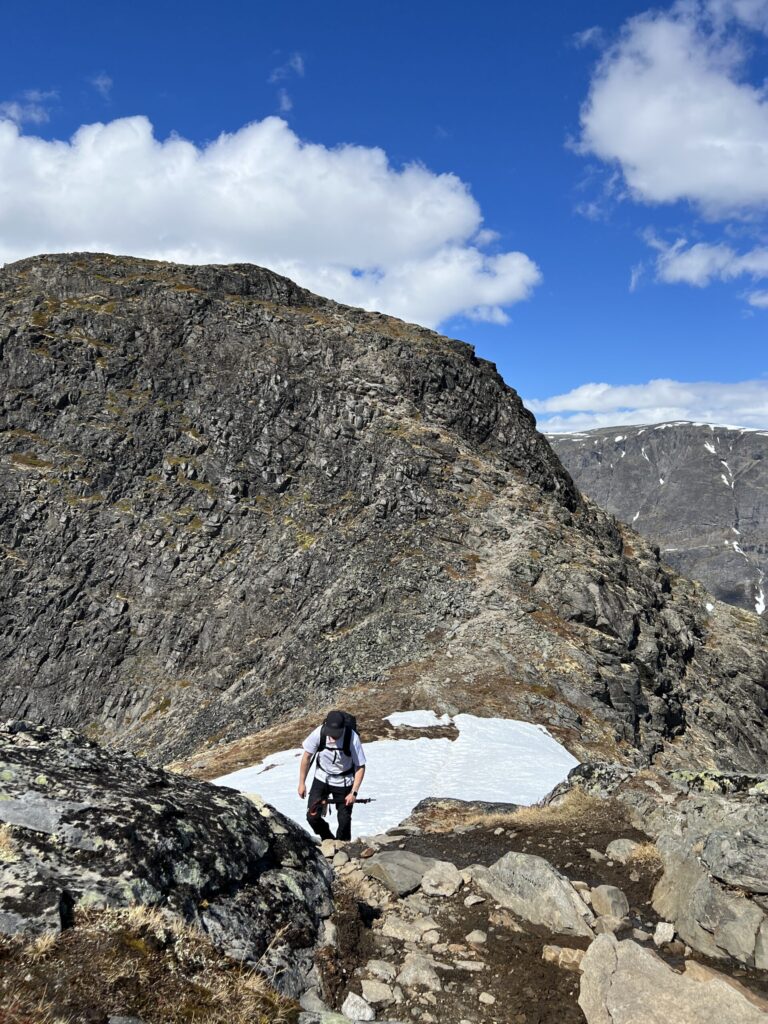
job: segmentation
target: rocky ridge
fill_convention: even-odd
[[[617,427],[576,433],[548,435],[550,443],[580,488],[598,504],[628,524],[661,549],[662,558],[680,573],[700,581],[718,599],[764,615],[768,588],[768,432],[682,422],[644,426]]]
[[[702,588],[671,573],[654,550],[582,497],[514,393],[470,347],[395,319],[339,306],[258,267],[185,267],[91,253],[27,259],[0,270],[0,524],[2,608],[0,710],[6,715],[86,728],[91,736],[162,759],[211,747],[345,700],[373,721],[381,705],[506,715],[546,724],[577,753],[757,770],[766,755],[767,628],[756,616],[710,602]]]

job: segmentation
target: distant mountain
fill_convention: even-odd
[[[720,600],[764,614],[768,600],[768,432],[685,422],[674,422],[649,426],[615,427],[579,433],[546,435],[580,489],[596,502],[660,546],[663,559],[682,574],[701,581]]]
[[[351,706],[364,723],[412,707],[518,718],[547,725],[574,753],[753,769],[767,758],[768,623],[719,603],[710,613],[704,588],[674,574],[644,541],[582,497],[514,391],[470,347],[417,326],[322,299],[259,266],[181,266],[91,253],[28,258],[0,271],[0,715],[82,727],[93,737],[159,758],[191,753],[312,715],[334,703]]]

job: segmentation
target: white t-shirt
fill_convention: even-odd
[[[359,735],[353,731],[351,745],[351,756],[346,756],[338,744],[343,745],[344,734],[337,740],[329,736],[326,739],[326,747],[317,755],[315,777],[333,786],[352,786],[356,769],[367,763]],[[307,738],[303,744],[304,751],[314,755],[320,746],[322,727],[317,727]]]

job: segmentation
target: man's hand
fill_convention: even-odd
[[[304,799],[306,795],[306,788],[305,783],[301,782],[298,787],[298,796],[302,799]]]
[[[350,806],[354,803],[356,799],[356,795],[351,791],[345,798],[345,805]]]

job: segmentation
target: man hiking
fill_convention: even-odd
[[[299,773],[298,796],[303,799],[306,794],[306,779],[311,765],[317,754],[317,766],[308,797],[307,820],[313,831],[323,839],[336,839],[346,841],[351,840],[351,819],[354,804],[364,777],[366,760],[353,716],[337,710],[329,713],[322,726],[315,729],[304,741]],[[333,836],[323,815],[330,800],[335,804],[337,815],[337,836]]]

